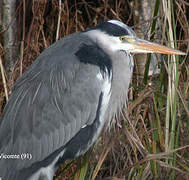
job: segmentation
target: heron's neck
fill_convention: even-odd
[[[119,52],[111,54],[111,52],[109,52],[111,57],[112,57],[113,77],[111,90],[112,94],[111,93],[110,101],[108,109],[108,119],[112,119],[115,115],[120,113],[123,106],[127,104],[127,100],[128,92],[129,87],[132,76],[133,70],[133,58],[129,53],[123,52]]]

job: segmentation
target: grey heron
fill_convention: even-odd
[[[108,124],[112,118],[126,102],[128,90],[133,71],[133,58],[131,53],[157,53],[181,55],[186,55],[183,52],[137,38],[133,30],[122,22],[115,20],[110,20],[83,32],[75,33],[67,36],[56,42],[48,48],[44,50],[41,54],[15,84],[11,95],[2,115],[0,123],[0,177],[4,180],[37,180],[41,178],[47,180],[52,180],[54,173],[61,163],[68,159],[74,159],[87,151],[92,146],[99,136],[105,124]]]

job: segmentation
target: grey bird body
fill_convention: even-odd
[[[129,83],[127,79],[129,68],[127,69],[128,61],[123,60],[127,54],[120,52],[116,54],[108,54],[98,48],[98,46],[88,37],[87,32],[73,34],[59,41],[44,51],[16,83],[11,97],[3,115],[0,128],[0,141],[1,153],[8,154],[15,154],[20,155],[23,153],[31,154],[32,159],[1,159],[0,164],[0,176],[9,178],[6,179],[19,179],[29,178],[30,172],[38,170],[41,166],[40,162],[52,154],[52,158],[43,163],[43,167],[48,167],[64,149],[64,145],[77,134],[80,130],[87,128],[95,121],[95,118],[104,118],[108,115],[111,117],[113,112],[115,113],[117,108],[120,107],[120,102],[114,101],[111,97],[112,95],[123,102],[124,104],[127,92],[119,93],[119,88],[124,89],[128,89]],[[118,59],[108,73],[108,67],[105,66],[101,68],[97,65],[85,62],[81,62],[76,55],[82,45],[91,46],[90,51],[102,51],[102,57],[96,58],[107,58],[107,56]],[[86,151],[95,141],[99,135],[104,125],[104,120],[101,125],[98,125],[94,131],[99,131],[93,138],[85,150],[81,145],[77,156]],[[102,117],[102,112],[97,112],[100,95],[105,107]],[[108,84],[113,82],[115,89],[108,88]],[[53,153],[62,147],[62,150],[53,157]],[[124,74],[115,74],[117,69],[121,70]],[[94,59],[93,52],[89,52],[88,56]],[[67,53],[71,48],[73,53]],[[122,79],[123,83],[117,83]],[[104,113],[108,107],[108,113]],[[110,58],[108,61],[113,62]],[[104,97],[104,92],[107,96]],[[110,96],[110,101],[107,97]],[[81,138],[86,138],[86,134],[85,136]],[[12,169],[11,171],[7,169]]]
[[[37,180],[42,177],[47,180],[52,180],[55,171],[61,163],[68,159],[72,159],[86,152],[89,148],[97,139],[105,123],[109,123],[111,119],[127,100],[127,93],[133,70],[133,59],[129,52],[118,48],[114,47],[114,43],[120,41],[118,35],[114,33],[114,25],[120,28],[120,32],[130,36],[135,37],[134,33],[129,27],[118,21],[111,21],[110,25],[112,26],[111,33],[117,37],[111,43],[104,40],[109,38],[106,31],[106,27],[101,26],[101,31],[95,28],[81,33],[75,33],[66,37],[55,43],[44,51],[35,61],[16,83],[13,90],[8,103],[5,108],[0,123],[0,154],[9,155],[19,155],[20,157],[16,159],[8,159],[0,157],[0,178],[8,180]],[[25,158],[20,156],[24,154],[28,154]]]

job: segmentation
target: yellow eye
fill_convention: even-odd
[[[120,40],[122,41],[126,40],[126,37],[124,36],[120,36]]]

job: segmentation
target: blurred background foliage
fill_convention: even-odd
[[[139,55],[135,57],[135,68],[129,94],[128,108],[123,110],[122,116],[114,120],[115,122],[110,131],[104,131],[95,146],[83,156],[76,160],[67,162],[59,168],[54,179],[58,180],[65,179],[89,180],[100,179],[108,180],[139,179],[189,179],[189,64],[188,56],[179,57],[158,55]],[[61,0],[2,0],[0,3],[0,67],[1,71],[0,84],[0,112],[2,112],[15,81],[23,73],[42,51],[58,39],[72,33],[82,31],[99,23],[111,19],[116,19],[121,21],[132,27],[140,37],[169,46],[174,47],[185,52],[189,52],[189,4],[188,0]]]

